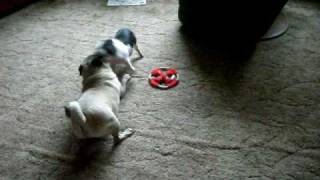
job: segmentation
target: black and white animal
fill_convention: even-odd
[[[100,138],[111,134],[114,138],[114,143],[116,144],[133,134],[133,130],[128,128],[123,131],[120,130],[120,123],[117,117],[118,111],[119,109],[120,97],[124,95],[126,91],[126,84],[129,79],[123,78],[121,82],[112,69],[109,62],[104,62],[105,55],[97,52],[96,52],[84,59],[84,60],[79,67],[80,74],[83,78],[82,85],[82,93],[79,99],[75,101],[69,102],[65,109],[66,116],[71,120],[74,133],[76,137],[81,139],[88,138]]]
[[[110,63],[115,71],[114,67],[118,64],[125,64],[127,69],[125,73],[129,74],[132,74],[135,70],[135,69],[132,64],[132,60],[137,60],[143,58],[143,56],[139,49],[137,44],[137,40],[135,35],[130,29],[124,28],[117,31],[115,36],[114,38],[101,41],[96,45],[96,52],[98,52],[102,54],[105,54],[105,61]],[[139,56],[140,57],[134,58],[136,59],[131,59],[131,55],[132,55],[134,49],[136,50]],[[117,70],[115,70],[116,74],[122,76],[124,73],[117,72]]]

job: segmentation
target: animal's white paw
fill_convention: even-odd
[[[126,82],[130,81],[132,78],[132,76],[128,74],[126,74],[123,76],[123,80]]]
[[[121,132],[119,132],[119,137],[120,139],[124,139],[128,137],[129,137],[134,134],[135,131],[133,129],[129,128],[126,129]]]

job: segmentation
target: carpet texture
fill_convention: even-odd
[[[106,7],[106,1],[52,0],[43,0],[0,20],[0,177],[5,180],[46,179],[86,180],[95,179],[257,179],[320,179],[320,37],[320,5],[318,1],[304,0],[293,0],[288,2],[283,11],[287,15],[290,27],[287,33],[280,38],[259,43],[256,51],[250,59],[241,63],[229,61],[220,56],[205,54],[179,32],[180,23],[177,16],[178,4],[177,0],[150,0],[146,6],[124,7]],[[135,64],[137,71],[130,85],[129,91],[121,103],[119,118],[123,126],[135,129],[137,133],[116,148],[112,149],[112,138],[87,142],[79,142],[72,135],[70,122],[65,118],[63,106],[68,102],[77,98],[80,94],[81,80],[78,74],[78,67],[83,58],[91,53],[97,41],[111,37],[120,27],[129,27],[136,32],[139,46],[145,58]],[[153,67],[169,66],[176,68],[180,74],[181,83],[174,89],[166,91],[156,90],[150,87],[147,81],[147,74]]]

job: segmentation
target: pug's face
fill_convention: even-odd
[[[84,77],[84,78],[89,76],[95,73],[103,66],[103,62],[102,61],[104,57],[104,56],[97,54],[92,54],[94,55],[89,55],[89,56],[85,58],[79,67],[79,71],[80,75]]]

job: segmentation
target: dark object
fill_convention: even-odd
[[[261,0],[257,1],[221,0],[206,1],[184,0],[179,0],[179,19],[183,25],[182,30],[191,36],[211,46],[214,46],[219,49],[228,50],[237,53],[244,51],[247,48],[252,48],[259,39],[264,35],[284,6],[288,0]]]
[[[5,16],[11,13],[28,5],[37,0],[0,0],[0,18]]]

